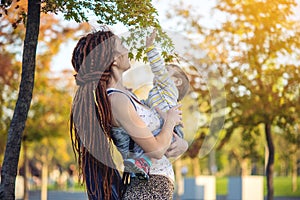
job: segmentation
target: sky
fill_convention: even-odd
[[[219,14],[214,13],[214,17],[212,17],[212,8],[215,4],[217,0],[196,0],[198,1],[192,0],[171,0],[173,1],[165,0],[153,0],[153,6],[157,9],[158,13],[158,18],[162,26],[165,31],[169,31],[175,33],[177,30],[178,34],[182,28],[178,26],[176,18],[171,20],[166,18],[166,13],[172,9],[169,8],[173,8],[173,5],[182,5],[184,2],[184,6],[190,5],[194,12],[198,15],[203,15],[200,21],[201,25],[206,26],[214,26],[220,23],[223,17]],[[54,72],[58,72],[65,69],[72,69],[71,60],[72,52],[76,44],[76,41],[68,41],[67,43],[63,44],[59,53],[53,59],[51,64],[51,68]],[[123,25],[119,24],[111,27],[115,34],[119,35],[124,33],[128,30]],[[92,27],[97,28],[96,18],[90,17],[90,23]],[[300,12],[300,0],[295,0],[298,4],[296,14],[298,19],[300,19]]]
[[[62,45],[59,53],[53,59],[51,64],[51,68],[54,72],[58,72],[65,69],[72,69],[71,60],[72,52],[76,44],[76,41],[69,41]],[[158,13],[158,18],[160,22],[162,27],[166,30],[173,31],[179,31],[176,22],[166,18],[166,14],[172,5],[176,5],[180,4],[180,0],[171,0],[173,1],[165,0],[153,0],[153,6],[157,9]],[[197,0],[199,1],[191,0],[185,0],[184,3],[186,5],[190,5],[204,16],[202,20],[208,24],[211,24],[216,21],[212,19],[209,14],[210,14],[211,9],[214,4],[215,0]],[[111,27],[115,34],[120,35],[127,31],[126,27],[120,24]],[[97,28],[96,18],[90,17],[90,23],[92,27]]]

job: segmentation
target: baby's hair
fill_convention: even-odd
[[[186,74],[178,65],[174,64],[167,64],[166,66],[167,68],[170,67],[175,71],[173,75],[175,77],[181,80],[182,82],[182,84],[177,86],[179,95],[178,97],[178,101],[180,101],[185,97],[189,90],[189,80]]]

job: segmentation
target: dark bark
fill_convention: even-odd
[[[23,50],[22,68],[22,72],[21,81],[19,88],[19,94],[11,123],[9,128],[4,159],[2,167],[1,176],[1,181],[2,179],[0,190],[1,194],[0,199],[7,200],[15,200],[15,181],[17,173],[21,144],[22,134],[24,130],[26,121],[32,98],[32,94],[34,85],[34,81],[36,53],[37,46],[40,22],[40,16],[41,0],[28,0],[28,11],[26,27],[26,31]]]
[[[272,135],[271,134],[271,125],[268,123],[266,123],[265,126],[265,131],[268,148],[269,152],[268,161],[266,169],[267,183],[267,200],[273,200],[274,196],[273,178],[274,164],[274,158],[275,152]]]

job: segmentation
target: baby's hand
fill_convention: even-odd
[[[153,45],[154,41],[156,37],[156,29],[154,29],[152,33],[151,32],[150,36],[147,36],[146,39],[146,48],[147,48]]]

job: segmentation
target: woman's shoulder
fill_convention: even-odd
[[[113,90],[115,91],[109,90],[108,93],[109,98],[113,108],[123,108],[129,104],[133,104],[133,100],[131,99],[130,95],[124,92],[125,91],[117,90]],[[135,107],[134,104],[133,106]]]
[[[110,97],[111,102],[114,101],[112,106],[118,106],[122,109],[130,102],[133,106],[136,111],[137,111],[139,106],[144,106],[144,105],[138,98],[131,90],[125,90],[125,91],[113,88],[108,88],[110,89],[107,89],[108,96]],[[118,94],[116,95],[111,95],[113,94]]]

